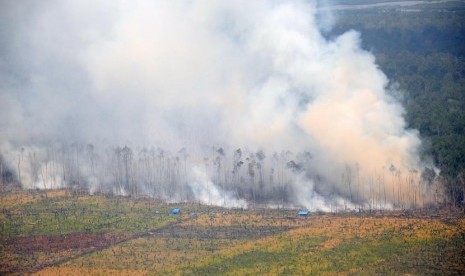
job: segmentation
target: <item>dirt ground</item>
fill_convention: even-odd
[[[109,247],[129,238],[130,235],[110,233],[71,233],[64,235],[59,235],[47,236],[43,235],[35,236],[9,238],[0,240],[2,258],[0,258],[0,274],[5,274],[32,271],[67,260],[71,257],[103,248]]]

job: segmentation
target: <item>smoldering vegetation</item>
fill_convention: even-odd
[[[306,151],[294,153],[290,151],[273,152],[269,153],[262,150],[252,151],[246,148],[228,149],[221,147],[212,147],[203,151],[204,155],[200,156],[184,148],[173,152],[157,147],[132,148],[128,146],[97,148],[90,144],[74,144],[68,145],[57,144],[38,148],[22,148],[16,158],[17,174],[11,177],[19,180],[25,189],[55,189],[66,188],[88,191],[92,194],[101,193],[137,197],[146,196],[170,202],[192,202],[229,207],[247,207],[248,204],[266,206],[274,208],[304,206],[309,209],[330,211],[334,208],[347,209],[365,209],[410,208],[421,207],[441,200],[440,190],[433,171],[425,171],[420,177],[419,172],[412,171],[403,173],[392,165],[387,173],[382,171],[368,176],[360,174],[359,164],[346,164],[345,170],[341,172],[340,181],[334,183],[316,170],[317,162],[311,153]]]
[[[320,31],[331,29],[334,18],[329,11],[319,15],[316,1],[228,1],[217,3],[205,1],[103,1],[97,4],[92,1],[52,1],[39,5],[32,2],[3,3],[0,33],[3,58],[0,62],[0,111],[2,168],[4,176],[28,189],[81,188],[93,193],[98,192],[137,196],[149,196],[170,201],[194,201],[231,207],[244,207],[251,203],[271,206],[298,205],[313,209],[328,210],[336,206],[351,208],[407,208],[439,202],[442,194],[435,181],[436,172],[430,161],[420,158],[421,142],[416,130],[406,128],[402,106],[392,95],[396,90],[377,66],[373,55],[360,47],[360,35],[354,30],[328,40]]]

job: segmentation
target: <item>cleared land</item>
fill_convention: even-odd
[[[295,211],[283,210],[230,210],[195,204],[169,205],[147,199],[134,199],[96,195],[72,195],[64,190],[33,195],[26,192],[9,193],[1,197],[0,232],[0,274],[36,273],[40,275],[125,274],[165,274],[174,275],[185,274],[206,275],[210,274],[233,275],[366,274],[438,274],[465,275],[465,219],[458,215],[411,212],[389,212],[373,214],[312,214],[306,218],[295,217]],[[181,207],[182,215],[170,215],[168,211],[175,207]],[[195,218],[190,217],[193,212],[199,215]]]

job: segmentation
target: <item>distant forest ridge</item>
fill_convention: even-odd
[[[330,5],[369,5],[373,4],[392,3],[408,4],[413,3],[425,3],[432,4],[436,3],[455,2],[465,2],[465,1],[461,0],[403,0],[405,1],[399,0],[332,0],[326,2]]]
[[[465,9],[465,1],[461,0],[413,0],[402,1],[396,0],[381,0],[377,1],[365,0],[337,0],[326,2],[324,6],[319,9],[326,10],[360,10],[378,8],[394,8],[403,7],[401,8],[426,9],[434,8],[439,9]]]

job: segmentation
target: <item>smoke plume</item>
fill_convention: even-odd
[[[330,13],[319,15],[316,1],[283,0],[231,1],[183,0],[168,1],[79,1],[3,1],[0,10],[0,130],[0,149],[24,188],[52,188],[80,185],[92,191],[158,196],[173,201],[198,200],[204,203],[240,207],[250,202],[302,205],[308,208],[325,210],[338,202],[356,206],[378,205],[384,207],[406,204],[426,195],[419,176],[424,167],[419,158],[420,141],[417,130],[406,129],[402,107],[390,94],[387,78],[378,67],[372,54],[362,49],[359,32],[351,31],[333,39],[324,38],[321,31],[329,29],[334,18]]]

